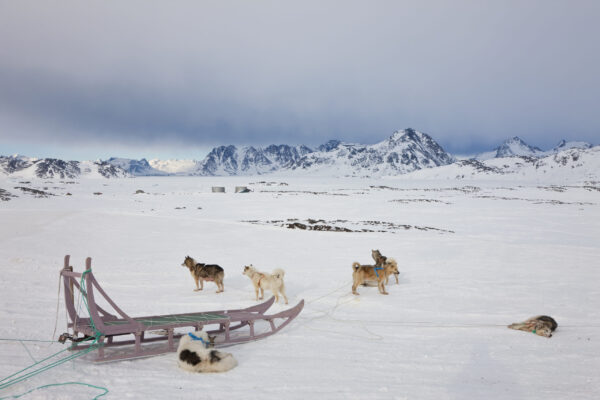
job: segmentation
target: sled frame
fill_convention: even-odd
[[[292,321],[303,309],[304,299],[292,308],[273,314],[265,314],[274,302],[274,297],[260,304],[243,309],[223,310],[178,314],[138,317],[130,317],[110,298],[97,281],[91,269],[91,257],[86,259],[86,273],[74,272],[70,264],[70,255],[64,257],[64,266],[60,273],[64,287],[65,303],[68,315],[67,328],[72,330],[75,337],[81,334],[94,337],[99,333],[97,356],[95,362],[114,361],[151,356],[176,351],[175,340],[185,334],[175,332],[176,328],[189,328],[195,330],[201,330],[211,326],[207,333],[215,336],[215,347],[223,347],[264,338],[278,332]],[[85,297],[89,312],[89,316],[80,315],[76,307],[76,296]],[[134,350],[105,355],[105,348],[132,345]],[[116,313],[112,313],[99,306],[95,301],[97,294],[103,297]],[[266,321],[270,329],[260,333],[255,332],[256,321]],[[167,340],[166,345],[150,349],[143,349],[143,344]],[[91,345],[73,345],[70,350],[86,349]],[[81,277],[85,274],[85,287],[83,291],[80,285]],[[134,335],[129,339],[121,337]],[[147,337],[149,333],[157,336]],[[160,331],[161,335],[151,331]]]

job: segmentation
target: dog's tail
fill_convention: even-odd
[[[273,269],[272,276],[278,279],[283,279],[284,275],[285,275],[285,271],[282,269],[279,268],[274,270]]]
[[[362,265],[358,262],[354,262],[352,265],[352,266],[354,270],[355,271],[359,270],[357,269]]]
[[[520,330],[524,329],[522,328],[526,328],[529,326],[525,323],[513,323],[507,326],[507,327],[511,329]]]

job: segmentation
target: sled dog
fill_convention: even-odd
[[[387,258],[387,257],[383,256],[378,249],[376,250],[372,250],[372,258],[373,258],[375,262],[375,266],[380,267],[386,262]],[[398,280],[399,272],[397,271],[393,272],[396,282],[396,284],[399,284],[399,278]],[[385,284],[387,285],[389,282],[389,275],[391,274],[387,274]]]
[[[194,291],[202,290],[204,281],[214,281],[218,287],[217,293],[225,291],[223,282],[224,276],[224,270],[218,265],[197,263],[194,259],[189,256],[186,256],[182,266],[189,268],[190,273],[196,284],[196,288]]]
[[[177,362],[179,367],[190,372],[225,372],[237,366],[237,362],[232,354],[218,351],[207,347],[212,341],[205,331],[198,331],[196,332],[187,334],[181,337],[177,351]]]
[[[372,280],[373,281],[377,281],[379,290],[380,293],[386,295],[389,293],[385,291],[384,281],[389,275],[398,271],[396,261],[393,259],[388,259],[381,268],[373,265],[362,265],[357,262],[352,263],[353,271],[353,278],[352,293],[358,296],[357,287],[366,281]]]
[[[268,289],[272,291],[277,303],[279,300],[279,292],[283,297],[287,305],[288,301],[285,291],[285,287],[283,279],[285,272],[281,269],[275,269],[271,274],[259,272],[252,265],[244,267],[243,274],[250,278],[254,286],[256,296],[256,300],[263,299],[264,295],[264,289]],[[260,292],[260,298],[259,295],[259,290]]]
[[[558,325],[556,321],[552,317],[544,315],[533,317],[523,322],[519,323],[514,323],[508,326],[508,328],[512,329],[525,331],[534,333],[538,335],[550,338],[552,334],[556,329]]]

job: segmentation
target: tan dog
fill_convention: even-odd
[[[552,337],[552,332],[557,328],[558,324],[552,317],[543,315],[539,316],[533,317],[523,322],[519,323],[514,323],[508,326],[508,328],[512,329],[525,331],[534,333],[541,336],[548,337],[548,338]]]
[[[263,299],[264,295],[264,289],[268,289],[272,291],[277,303],[279,299],[279,292],[283,296],[286,305],[288,302],[285,292],[285,287],[283,279],[285,272],[281,269],[275,269],[272,274],[258,272],[252,265],[244,267],[243,274],[250,278],[254,286],[256,296],[256,300]],[[259,295],[259,290],[260,292],[260,298]]]
[[[378,267],[371,265],[362,265],[355,261],[352,266],[353,268],[353,277],[352,294],[359,295],[356,289],[361,284],[366,281],[377,281],[379,290],[380,293],[386,295],[389,293],[385,291],[384,280],[390,275],[398,272],[396,260],[392,259],[388,259],[383,265],[382,267]]]

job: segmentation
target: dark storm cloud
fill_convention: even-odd
[[[294,143],[317,144],[331,138],[369,143],[382,140],[394,130],[410,126],[431,134],[450,151],[466,152],[484,149],[516,134],[535,146],[550,147],[562,138],[599,143],[600,123],[596,110],[600,101],[599,3],[594,1],[464,2],[437,1],[417,2],[226,2],[158,2],[136,1],[108,2],[0,2],[0,138],[72,144],[97,143],[187,145]]]

